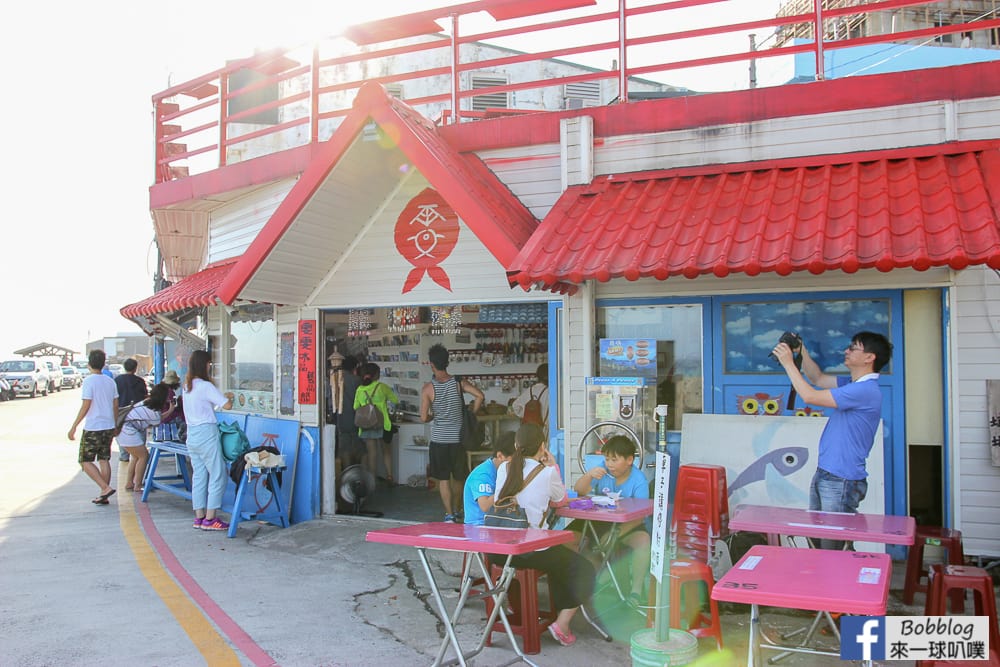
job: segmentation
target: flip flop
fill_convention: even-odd
[[[97,497],[100,499],[105,501],[106,502],[110,497],[116,493],[116,489],[112,489],[108,492]]]
[[[109,505],[109,502],[107,498],[100,497],[92,500],[92,503],[96,505]]]

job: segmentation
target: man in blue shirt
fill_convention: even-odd
[[[792,349],[781,341],[772,351],[791,381],[792,386],[806,404],[834,409],[820,438],[818,466],[810,487],[810,510],[856,513],[867,492],[866,460],[874,444],[874,440],[881,418],[882,394],[878,384],[879,372],[891,359],[892,345],[883,334],[863,331],[855,334],[844,353],[844,364],[850,372],[850,377],[834,376],[822,372],[804,346],[800,346],[802,359],[801,372],[795,366]],[[842,542],[821,539],[821,548],[840,548]]]
[[[591,468],[574,484],[574,490],[581,495],[591,494],[602,495],[617,493],[623,498],[649,499],[649,484],[644,475],[634,464],[636,447],[634,442],[626,436],[614,436],[603,445],[604,465]],[[642,519],[621,524],[618,541],[631,550],[631,592],[627,603],[637,610],[641,605],[646,579],[650,566],[650,532]],[[609,528],[609,523],[595,522],[595,529],[601,538]],[[582,522],[575,521],[568,527],[573,530],[583,530]]]
[[[493,506],[498,467],[503,463],[511,459],[515,450],[515,432],[505,432],[499,438],[493,449],[493,456],[480,464],[469,474],[465,481],[463,497],[464,511],[464,523],[468,525],[483,525],[485,513]]]

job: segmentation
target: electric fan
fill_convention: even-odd
[[[373,494],[376,488],[376,481],[373,475],[360,464],[355,464],[344,469],[341,475],[339,486],[339,494],[341,499],[350,506],[351,510],[347,514],[375,517],[381,517],[384,513],[371,511],[365,512],[361,510],[366,498]]]

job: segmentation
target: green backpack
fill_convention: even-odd
[[[234,462],[244,455],[250,448],[250,443],[248,438],[237,422],[219,422],[219,429],[221,438],[222,452],[224,459],[229,462]]]

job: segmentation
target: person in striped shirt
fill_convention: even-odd
[[[436,480],[445,513],[444,522],[460,522],[462,516],[463,482],[468,473],[465,454],[461,444],[462,408],[465,392],[473,396],[473,402],[469,409],[477,413],[484,399],[484,394],[478,387],[464,379],[460,380],[448,373],[449,352],[442,344],[435,344],[427,352],[433,373],[432,380],[422,388],[420,415],[423,422],[431,422],[431,431],[429,451],[429,477]]]

